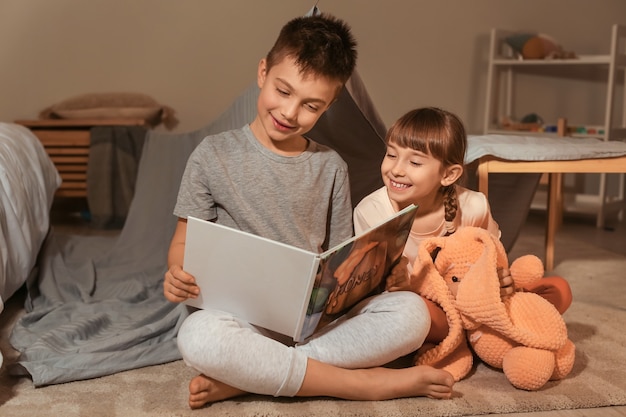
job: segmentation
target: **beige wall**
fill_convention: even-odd
[[[133,91],[145,93],[174,108],[181,122],[176,131],[193,130],[204,125],[220,114],[255,78],[256,64],[269,48],[282,24],[291,18],[306,13],[315,2],[310,0],[0,0],[0,121],[11,121],[20,118],[35,118],[41,109],[67,97],[89,92]],[[608,53],[611,24],[626,23],[626,2],[622,0],[462,0],[400,1],[319,0],[320,9],[347,20],[351,25],[359,43],[359,71],[386,125],[412,107],[436,104],[458,113],[466,122],[470,133],[479,133],[482,127],[488,38],[491,27],[532,30],[554,36],[566,49],[586,54]],[[551,77],[537,82],[538,90],[524,89],[526,101],[519,112],[539,111],[546,118],[564,113],[572,119],[588,117],[602,120],[605,92],[601,81],[583,82],[574,77],[564,81]]]

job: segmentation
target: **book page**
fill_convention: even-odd
[[[385,280],[392,268],[400,259],[410,232],[417,207],[410,206],[385,223],[367,231],[327,254],[322,258],[307,311],[307,317],[301,338],[306,338],[316,330],[326,325],[365,298],[385,290]]]

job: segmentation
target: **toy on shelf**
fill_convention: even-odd
[[[530,114],[525,116],[519,121],[515,121],[507,116],[503,117],[500,123],[500,127],[505,130],[526,131],[538,132],[544,124],[543,119],[535,113]]]
[[[566,126],[564,131],[566,136],[577,135],[586,135],[591,136],[595,135],[599,136],[603,136],[605,132],[604,128],[601,126],[596,126],[588,125],[590,126],[581,125],[579,126]],[[539,129],[538,132],[557,133],[558,131],[558,125],[545,125]]]
[[[545,34],[529,33],[516,33],[506,38],[505,41],[515,52],[519,59],[573,59],[577,57],[574,52],[564,50],[560,44],[553,38]]]
[[[503,117],[500,123],[500,128],[506,130],[521,131],[525,131],[537,133],[552,133],[561,136],[603,136],[605,132],[604,126],[592,125],[578,125],[568,126],[566,118],[559,118],[556,124],[546,124],[541,117],[534,113],[524,116],[519,122],[513,120],[509,117]]]

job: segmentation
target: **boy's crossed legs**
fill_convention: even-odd
[[[381,367],[365,369],[345,369],[322,363],[313,359],[308,359],[307,372],[301,388],[296,395],[301,397],[322,396],[328,396],[350,400],[382,400],[398,398],[424,396],[435,399],[451,398],[453,380],[452,376],[445,371],[435,369],[429,366],[415,366],[407,368],[395,369]],[[192,409],[200,408],[207,404],[246,394],[248,392],[233,387],[203,375],[198,375],[191,380],[189,387],[189,404]],[[333,381],[337,383],[331,385]]]
[[[189,403],[192,408],[198,408],[208,403],[234,397],[249,392],[278,396],[326,396],[356,400],[377,400],[415,396],[427,396],[433,398],[449,398],[452,392],[453,378],[449,373],[426,366],[392,369],[380,366],[419,349],[429,329],[429,318],[427,309],[419,296],[409,292],[393,292],[373,297],[359,304],[348,313],[301,345],[290,347],[262,334],[260,330],[221,312],[204,310],[196,312],[185,321],[179,333],[179,347],[187,364],[203,373],[191,380]]]

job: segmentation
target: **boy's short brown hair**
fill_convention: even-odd
[[[293,19],[283,26],[276,41],[266,57],[268,70],[273,66],[277,64],[287,57],[293,58],[303,74],[313,74],[339,80],[344,83],[349,79],[355,67],[357,55],[356,48],[356,42],[351,33],[350,27],[343,21],[327,14],[318,14],[318,15],[299,17]]]

